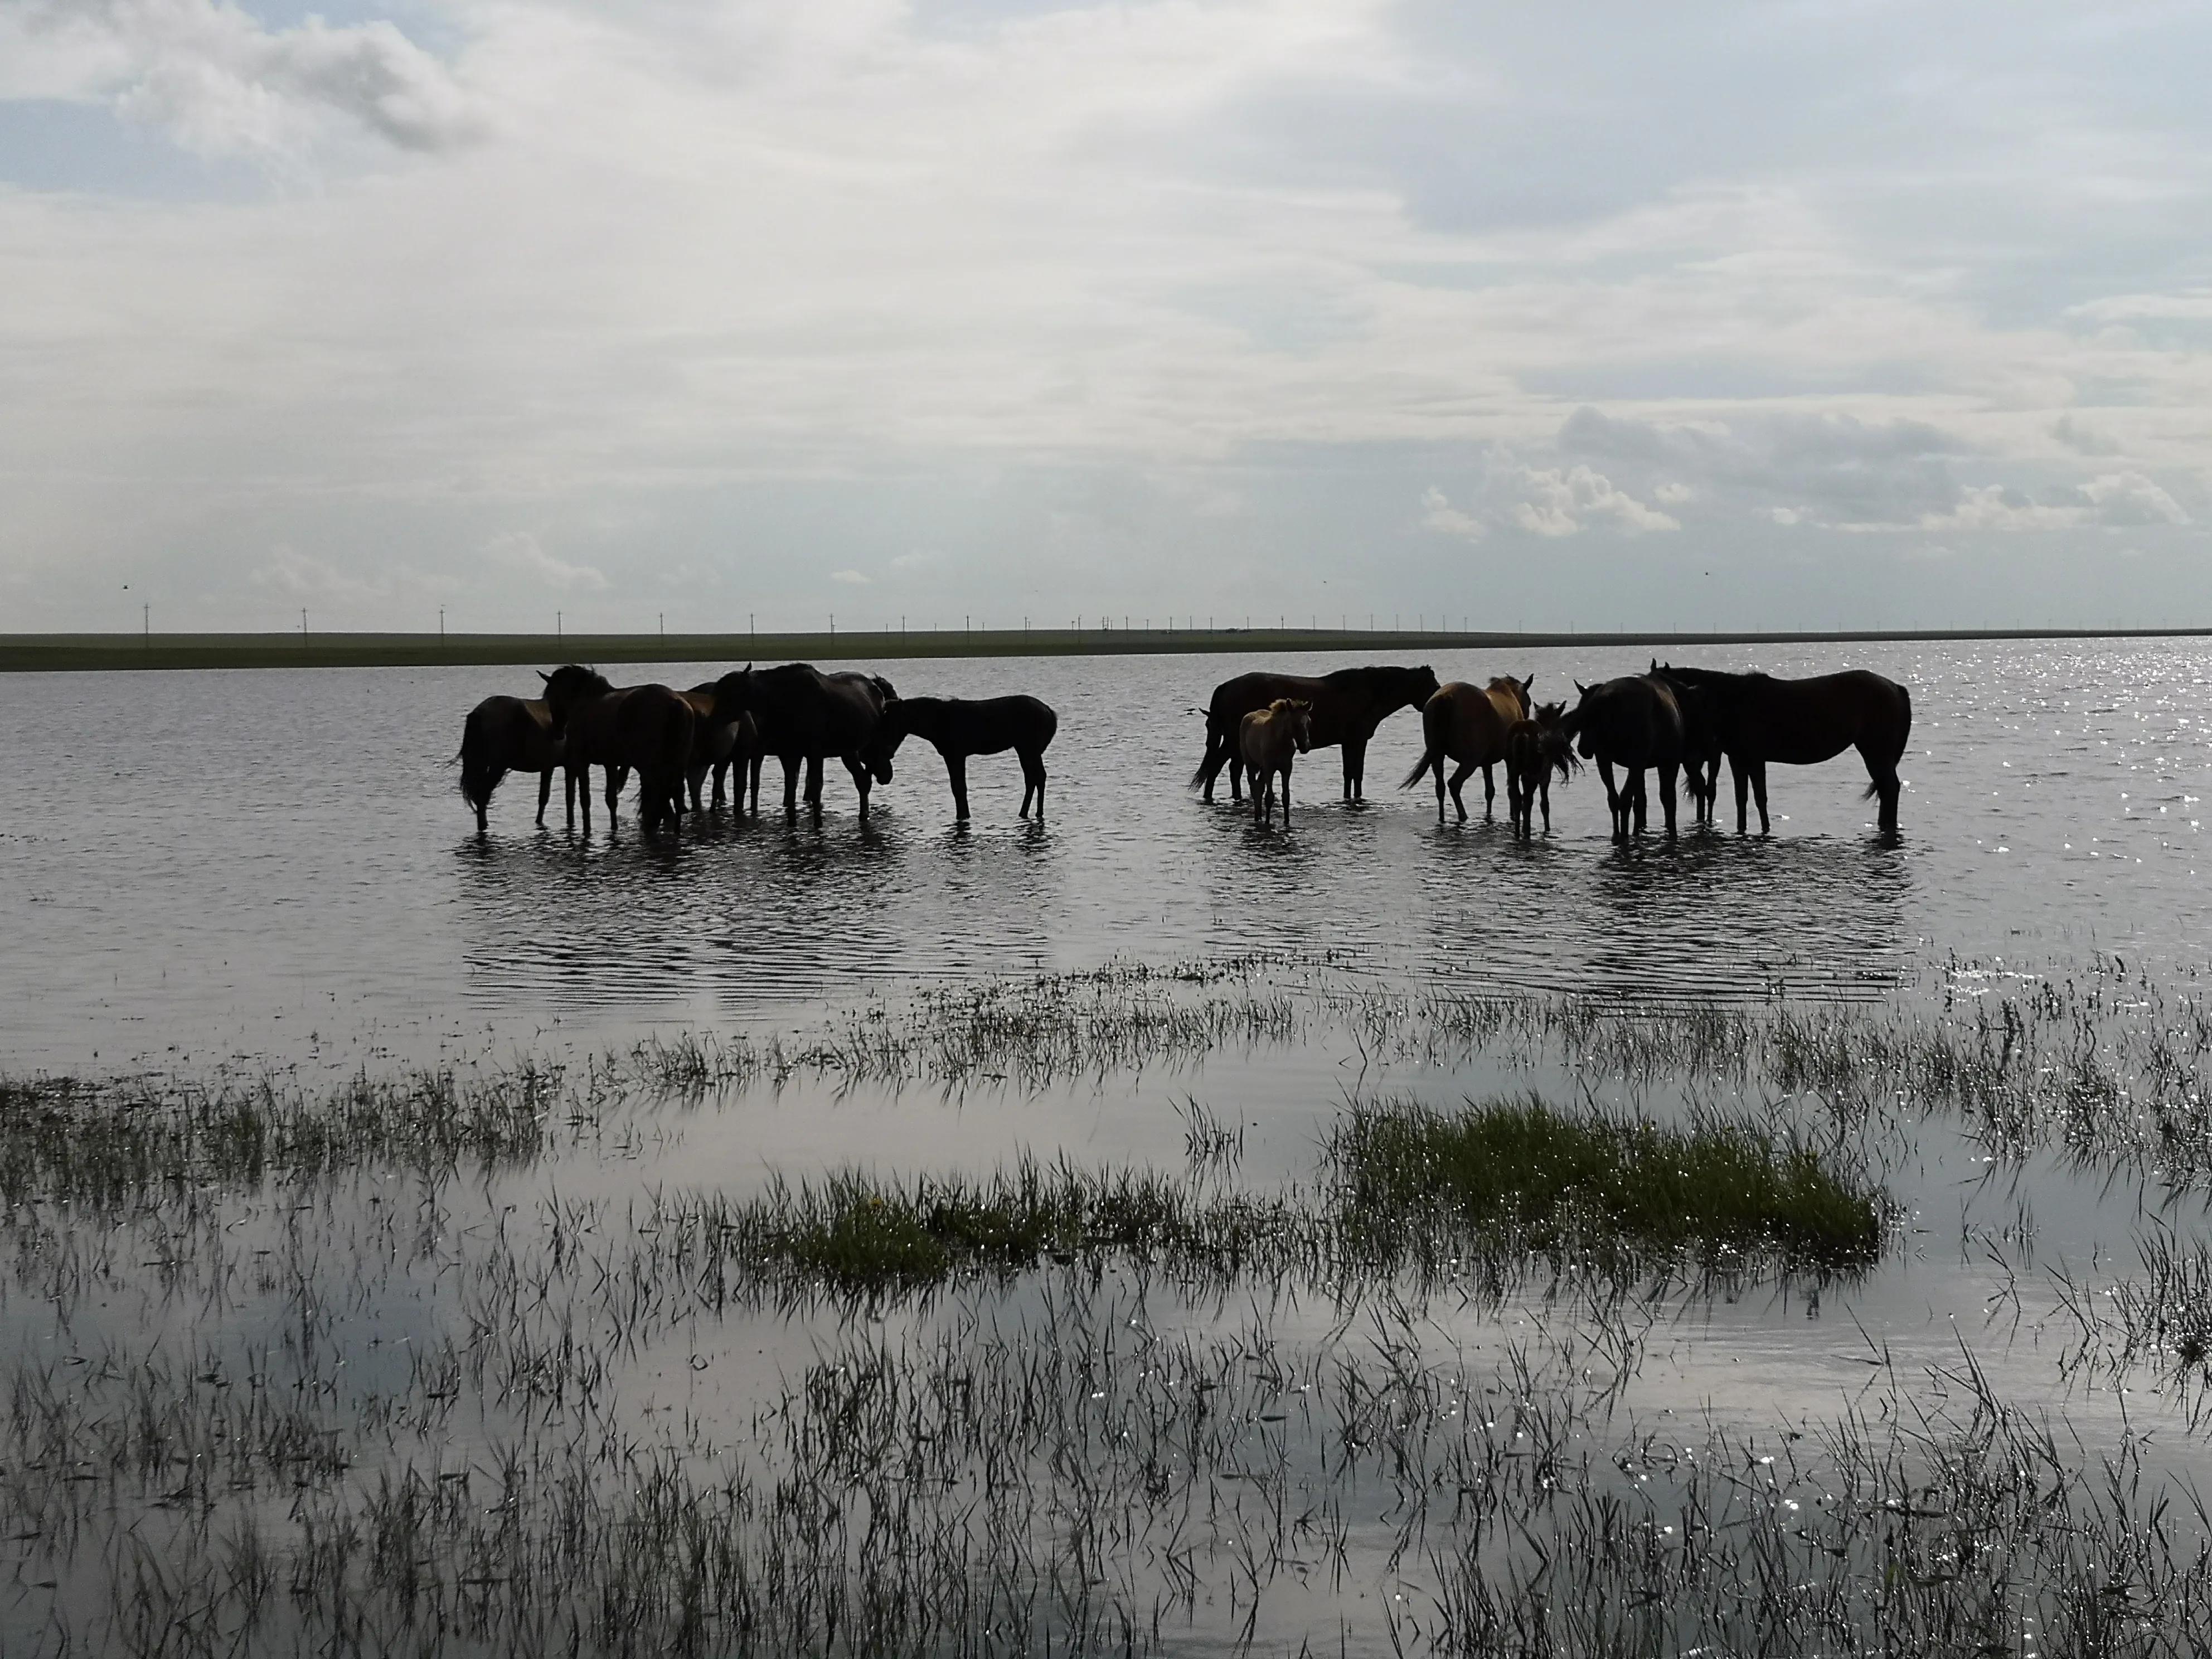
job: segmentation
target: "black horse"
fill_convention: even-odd
[[[971,757],[1016,750],[1026,783],[1019,815],[1027,819],[1033,797],[1040,822],[1042,818],[1047,775],[1042,756],[1056,732],[1057,715],[1049,706],[1032,696],[1019,695],[977,701],[932,697],[894,699],[885,703],[868,763],[880,759],[886,779],[893,754],[907,735],[920,737],[936,748],[945,761],[959,823],[969,819],[965,762]]]
[[[1703,697],[1710,708],[1719,748],[1728,757],[1735,783],[1740,835],[1747,829],[1747,792],[1756,794],[1763,835],[1771,832],[1765,788],[1766,764],[1814,765],[1856,747],[1869,775],[1867,796],[1880,799],[1880,832],[1896,834],[1901,781],[1896,769],[1909,740],[1911,723],[1911,696],[1905,687],[1870,671],[1856,670],[1800,679],[1692,668],[1663,667],[1659,673]]]
[[[640,823],[648,833],[665,823],[673,829],[680,826],[684,776],[692,745],[696,714],[680,694],[659,684],[615,689],[601,675],[582,665],[567,665],[544,678],[552,736],[563,744],[563,762],[583,810],[585,833],[590,834],[589,767],[600,764],[607,773],[606,805],[611,827],[620,790],[629,769],[640,773]]]
[[[1711,692],[1692,684],[1653,659],[1649,672],[1653,676],[1665,679],[1674,691],[1684,721],[1683,783],[1693,803],[1696,821],[1701,827],[1713,824],[1718,779],[1723,754],[1717,715]]]
[[[856,784],[861,822],[867,821],[871,781],[890,783],[893,775],[890,754],[874,752],[884,708],[897,694],[884,678],[848,672],[825,673],[807,664],[791,664],[760,672],[749,668],[724,675],[714,687],[714,720],[732,724],[749,714],[758,729],[761,752],[777,756],[784,766],[786,818],[796,818],[799,768],[805,763],[807,802],[813,822],[821,819],[823,760],[832,755],[842,760]]]
[[[1363,799],[1365,748],[1382,721],[1401,708],[1421,708],[1440,688],[1432,668],[1369,665],[1341,669],[1317,678],[1260,672],[1248,673],[1219,684],[1213,692],[1207,712],[1205,754],[1190,782],[1211,802],[1216,780],[1224,766],[1229,768],[1233,799],[1240,799],[1243,767],[1238,750],[1240,725],[1244,714],[1267,708],[1281,698],[1310,703],[1313,747],[1343,746],[1343,799]]]
[[[1577,682],[1581,701],[1561,721],[1561,731],[1574,739],[1580,755],[1595,762],[1607,795],[1614,839],[1622,840],[1645,829],[1647,818],[1644,773],[1650,769],[1657,770],[1667,834],[1676,833],[1676,774],[1687,757],[1684,715],[1674,686],[1662,676],[1647,674],[1624,678],[1587,687]],[[1617,789],[1612,771],[1617,764],[1626,771],[1626,785]]]

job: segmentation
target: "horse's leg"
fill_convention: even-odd
[[[1601,758],[1595,763],[1607,798],[1610,834],[1615,841],[1624,837],[1622,802],[1614,779],[1611,760]]]
[[[797,816],[799,774],[802,763],[800,757],[795,755],[782,756],[785,777],[785,804],[787,821],[795,821]]]
[[[824,757],[817,753],[808,757],[806,762],[805,797],[811,821],[817,825],[821,821],[823,804]]]
[[[1292,761],[1286,756],[1281,768],[1282,813],[1285,832],[1289,830],[1291,818],[1291,783],[1292,769]]]
[[[1446,823],[1445,805],[1447,789],[1447,780],[1442,756],[1435,756],[1435,786],[1437,805],[1438,821],[1440,827]]]
[[[1346,802],[1361,799],[1364,772],[1364,739],[1348,736],[1342,744],[1343,773],[1342,797]]]
[[[869,819],[870,791],[872,778],[866,766],[848,760],[847,764],[854,783],[859,800],[860,820],[865,825]]]
[[[970,817],[967,793],[966,757],[956,751],[945,754],[949,782],[956,806],[956,822],[965,823]]]
[[[1494,811],[1494,802],[1495,790],[1492,763],[1485,763],[1481,769],[1484,776],[1486,817],[1492,816]]]
[[[1246,783],[1245,769],[1240,755],[1232,750],[1228,763],[1228,770],[1231,782],[1232,804],[1243,799],[1243,790]]]
[[[1753,763],[1751,782],[1761,823],[1761,836],[1771,835],[1771,828],[1766,791],[1765,763],[1762,761]]]
[[[1747,817],[1749,776],[1749,763],[1739,757],[1732,755],[1728,758],[1736,805],[1739,836],[1747,833]]]
[[[1677,808],[1676,764],[1667,762],[1659,767],[1660,789],[1666,832],[1670,839],[1677,834]]]
[[[1457,765],[1449,780],[1449,788],[1459,822],[1465,823],[1468,816],[1462,793],[1463,782],[1475,770],[1474,763],[1465,763]],[[1438,769],[1441,797],[1443,777],[1440,763]]]
[[[1638,766],[1633,771],[1631,781],[1631,787],[1633,798],[1635,833],[1641,835],[1648,830],[1648,785],[1645,769]]]
[[[1549,773],[1547,768],[1547,772],[1540,777],[1537,787],[1541,805],[1543,819],[1547,834],[1551,831],[1552,826],[1549,807],[1548,793],[1548,781]]]
[[[1038,818],[1042,819],[1046,773],[1042,751],[1024,751],[1019,756],[1024,775],[1024,792],[1021,816],[1026,819],[1033,794]]]

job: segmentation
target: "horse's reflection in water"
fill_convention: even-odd
[[[1053,955],[1051,914],[1063,872],[1042,828],[954,842],[936,828],[875,812],[868,825],[833,817],[818,830],[807,823],[714,830],[684,842],[635,836],[587,844],[547,838],[466,843],[459,885],[472,977],[489,993],[598,1006],[670,1005],[702,997],[752,1006],[848,994],[856,984],[951,969],[1000,967],[1008,951],[1030,957]]]

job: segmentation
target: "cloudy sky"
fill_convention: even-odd
[[[624,629],[814,625],[1270,616],[1601,628],[2212,623],[2212,17],[2201,4],[1474,5],[1467,0],[1149,0],[1085,5],[900,0],[0,0],[0,631],[160,626],[422,628]]]

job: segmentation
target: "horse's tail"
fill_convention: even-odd
[[[1401,789],[1412,789],[1433,767],[1441,777],[1443,757],[1441,748],[1431,745],[1425,749],[1422,759],[1401,782]]]
[[[486,710],[480,707],[471,711],[466,719],[461,746],[455,758],[461,764],[460,790],[472,808],[481,812],[487,809],[492,795],[508,768],[495,754],[495,744],[490,733]]]
[[[1206,710],[1206,750],[1201,761],[1186,786],[1192,789],[1205,789],[1218,775],[1228,755],[1229,744],[1225,735],[1218,725],[1212,709]]]

